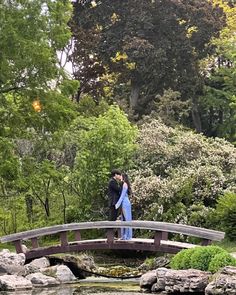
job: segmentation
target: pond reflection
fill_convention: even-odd
[[[84,283],[73,285],[67,285],[59,286],[48,288],[36,288],[33,290],[29,290],[10,292],[0,292],[0,295],[78,295],[92,294],[101,295],[99,294],[106,295],[117,295],[115,294],[124,295],[140,295],[139,289],[139,285],[135,282],[131,283],[132,282],[110,282],[112,283],[102,282],[97,283],[91,282]]]

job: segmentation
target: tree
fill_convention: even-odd
[[[104,65],[109,72],[115,72],[119,73],[118,83],[130,84],[130,91],[129,102],[130,108],[141,114],[144,112],[144,104],[146,112],[151,110],[146,105],[155,98],[155,94],[162,94],[164,90],[170,88],[176,91],[180,91],[183,101],[191,97],[193,106],[192,118],[196,129],[201,130],[198,114],[196,98],[196,94],[200,86],[198,66],[198,60],[211,52],[212,48],[208,46],[211,37],[217,35],[224,22],[221,9],[213,6],[208,1],[176,1],[172,0],[158,1],[141,1],[131,0],[123,2],[103,0],[92,6],[90,0],[83,5],[77,0],[74,6],[74,18],[71,26],[75,40],[75,51],[73,56],[82,57],[85,52],[81,53],[81,44],[85,44],[86,39],[82,38],[94,36],[95,41],[94,46],[89,45],[85,50],[87,55],[92,53],[95,62]],[[78,34],[77,27],[79,27],[83,34]],[[88,74],[87,83],[92,80]]]
[[[75,142],[77,145],[77,153],[72,177],[73,187],[78,196],[77,202],[78,218],[84,220],[104,217],[104,208],[107,208],[106,197],[106,188],[111,170],[118,167],[122,169],[128,169],[132,163],[132,156],[135,151],[136,146],[135,142],[137,131],[136,127],[131,125],[126,116],[117,106],[111,106],[108,110],[98,117],[79,117],[74,121],[72,126],[68,135],[67,141]]]
[[[229,6],[226,1],[219,0],[215,0],[216,3],[222,7],[226,15],[227,24],[225,28],[222,30],[219,38],[213,40],[213,43],[216,47],[216,54],[211,59],[206,61],[210,70],[205,73],[205,85],[203,94],[200,101],[202,109],[202,114],[203,130],[207,136],[218,136],[223,137],[235,143],[236,137],[236,101],[235,94],[236,86],[235,69],[236,58],[235,60],[236,52],[235,46],[236,38],[235,36],[236,32],[236,7],[232,5]]]
[[[32,205],[30,197],[32,194],[31,177],[37,177],[44,168],[44,178],[49,177],[53,169],[45,168],[45,162],[50,161],[55,138],[60,136],[63,131],[71,122],[75,116],[75,106],[70,99],[71,92],[74,88],[78,88],[78,82],[69,81],[60,65],[56,54],[67,44],[71,36],[68,24],[72,11],[71,1],[37,0],[33,1],[29,0],[5,0],[0,2],[0,88],[0,140],[1,144],[0,155],[1,162],[0,169],[0,182],[1,186],[0,193],[3,211],[1,217],[4,232],[16,231],[30,225],[30,212]],[[32,175],[26,177],[23,165],[25,159],[31,157],[31,164],[35,164]],[[50,208],[47,204],[47,199],[42,199],[47,215],[50,215]],[[37,187],[41,193],[45,187],[43,183],[38,182]],[[4,216],[4,211],[9,211],[8,215]]]
[[[58,68],[57,51],[62,49],[67,43],[70,36],[70,32],[67,23],[71,15],[71,5],[69,1],[36,0],[32,1],[6,0],[1,3],[0,11],[1,15],[0,25],[1,29],[0,34],[1,41],[0,48],[0,65],[1,69],[0,78],[0,94],[7,93],[14,90],[16,91],[34,89],[49,88],[51,80],[57,78],[60,73],[60,69]]]

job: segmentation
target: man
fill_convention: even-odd
[[[115,205],[119,199],[121,192],[121,188],[122,188],[119,182],[121,181],[121,173],[119,170],[115,169],[111,171],[111,179],[109,180],[108,189],[108,195],[109,201],[108,199],[109,211],[109,220],[112,221],[116,221],[116,220],[118,216],[118,212],[119,210],[115,208]]]

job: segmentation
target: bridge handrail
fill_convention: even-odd
[[[106,228],[104,229],[118,228],[131,227],[135,229],[141,229],[174,233],[181,234],[198,237],[214,241],[219,241],[223,239],[225,234],[224,232],[182,224],[178,224],[162,222],[150,221],[144,221],[135,220],[131,221],[97,221],[91,222],[73,223],[41,228],[17,233],[1,237],[0,240],[1,243],[11,242],[21,240],[25,240],[35,238],[42,236],[55,234],[63,232],[80,230],[89,229],[99,229]]]

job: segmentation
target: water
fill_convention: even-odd
[[[47,288],[35,288],[34,290],[10,292],[0,292],[1,295],[84,295],[88,294],[93,295],[93,294],[100,295],[140,295],[139,280],[126,280],[120,281],[122,280],[100,279],[91,277],[91,278],[84,280],[80,281],[80,283]]]

